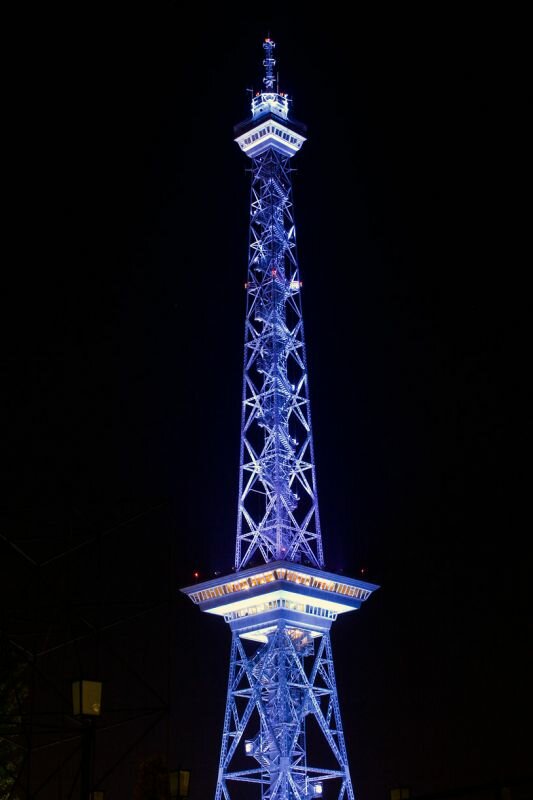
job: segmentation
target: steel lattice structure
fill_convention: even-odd
[[[220,774],[216,798],[229,798],[228,781],[247,781],[262,784],[262,798],[302,798],[321,794],[325,780],[339,779],[341,783],[339,797],[353,798],[336,689],[329,634],[322,634],[315,656],[313,639],[296,629],[278,625],[266,643],[249,657],[238,634],[233,637],[229,684],[220,766]],[[336,770],[308,764],[306,746],[306,722],[309,715],[314,715],[338,764]],[[245,751],[259,763],[256,768],[232,771],[231,764],[235,749],[239,745],[252,713],[257,710],[261,727],[254,738],[245,742]],[[306,670],[305,656],[313,656],[310,664]]]
[[[323,559],[316,488],[301,301],[301,285],[296,254],[295,228],[293,216],[289,156],[272,147],[253,158],[247,296],[239,500],[235,566],[237,570],[246,566],[258,551],[265,562],[274,559],[305,561],[317,567],[323,566]]]
[[[318,507],[299,274],[292,197],[290,160],[305,141],[303,126],[289,118],[288,98],[278,90],[274,77],[273,40],[264,40],[265,90],[252,99],[252,118],[236,127],[236,141],[252,162],[249,251],[245,332],[240,468],[235,573],[182,590],[205,611],[223,616],[233,630],[227,700],[215,800],[259,797],[263,800],[298,800],[327,794],[340,800],[354,800],[338,700],[329,630],[338,614],[359,608],[377,586],[325,571]],[[245,795],[236,787],[251,784]]]

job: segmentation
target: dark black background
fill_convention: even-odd
[[[522,537],[530,528],[519,464],[520,394],[514,360],[526,333],[518,301],[525,288],[513,275],[508,209],[520,181],[514,171],[517,45],[501,21],[451,12],[357,11],[353,22],[332,6],[313,17],[305,7],[263,16],[194,8],[188,20],[175,4],[115,12],[87,7],[34,20],[11,67],[15,131],[13,207],[17,221],[13,266],[16,310],[5,341],[9,394],[7,467],[10,520],[29,513],[37,521],[69,505],[110,510],[168,504],[180,556],[175,586],[231,569],[234,547],[249,182],[244,158],[232,141],[232,125],[248,115],[248,88],[260,88],[262,40],[268,31],[276,41],[281,88],[294,98],[293,115],[308,124],[308,142],[295,160],[294,187],[322,523],[327,567],[379,583],[382,587],[359,613],[338,621],[333,633],[339,689],[354,783],[362,800],[383,799],[388,786],[406,784],[416,793],[519,778],[531,769],[532,738],[530,570]],[[176,619],[182,650],[175,684],[185,751],[196,772],[195,797],[211,797],[217,767],[229,649],[229,631],[180,599]],[[116,571],[129,569],[127,548]],[[157,524],[150,545],[158,548]]]

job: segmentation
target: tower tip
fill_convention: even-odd
[[[273,56],[273,51],[276,45],[274,41],[273,41],[268,34],[263,43],[263,47],[265,51],[265,58],[263,62],[265,69],[265,75],[263,79],[263,82],[267,91],[273,92],[275,89],[275,82],[274,69],[276,62]]]

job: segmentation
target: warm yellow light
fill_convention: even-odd
[[[406,787],[397,787],[399,788],[394,788],[390,790],[390,800],[409,800],[411,796],[410,793],[410,789]]]
[[[171,798],[178,800],[189,797],[190,774],[190,770],[181,769],[172,771],[169,773],[170,793]]]
[[[189,793],[190,774],[190,770],[180,770],[179,781],[180,793],[180,797],[184,798],[188,797]]]
[[[101,682],[81,680],[73,682],[72,687],[73,712],[74,716],[99,716],[101,712],[101,702],[102,686]]]

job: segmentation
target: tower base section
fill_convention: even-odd
[[[329,631],[338,614],[358,609],[378,586],[290,561],[275,561],[182,589],[203,611],[223,617],[233,631],[230,670],[219,772],[215,800],[301,800],[325,796],[330,800],[354,800],[339,709]],[[255,785],[244,793],[242,782]]]
[[[325,796],[339,800],[354,800],[337,694],[329,632],[319,633],[292,626],[286,619],[280,618],[265,635],[266,641],[259,646],[243,641],[237,630],[233,634],[227,699],[217,787],[214,800],[230,800],[244,796],[238,787],[243,781],[256,786],[247,790],[246,797],[267,800],[300,800]]]

